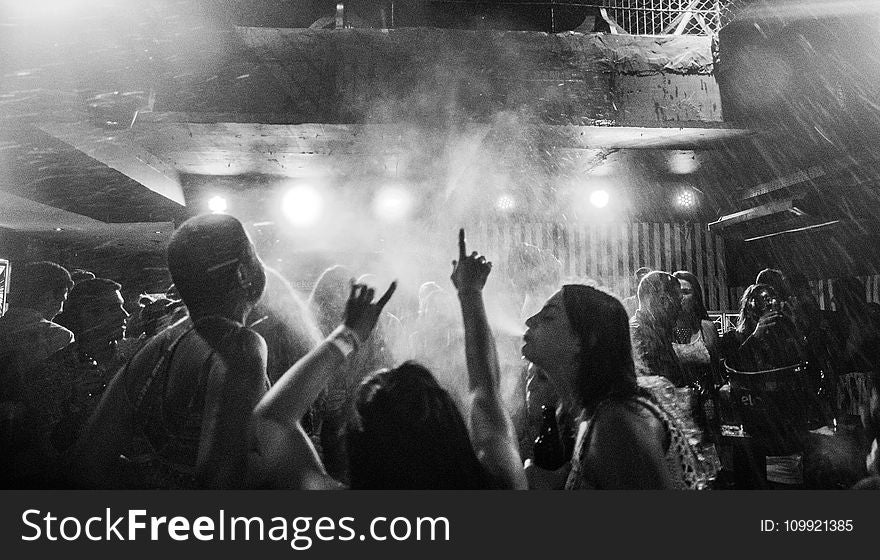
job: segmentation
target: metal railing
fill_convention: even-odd
[[[605,0],[593,3],[611,26],[613,32],[637,35],[704,35],[713,36],[735,16],[736,12],[751,0]]]

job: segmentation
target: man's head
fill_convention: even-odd
[[[175,286],[193,317],[216,314],[233,315],[246,314],[260,298],[265,287],[265,274],[262,263],[241,223],[234,217],[223,214],[209,214],[193,217],[185,222],[173,233],[168,246],[168,266]]]
[[[654,271],[645,275],[640,282],[638,288],[639,309],[647,311],[656,319],[663,324],[670,325],[674,324],[681,310],[681,290],[679,281],[669,273],[658,271]]]
[[[765,284],[771,286],[782,301],[786,301],[790,295],[790,289],[789,284],[785,276],[781,270],[767,268],[760,271],[756,277],[755,284]]]
[[[123,307],[124,301],[120,292],[121,285],[111,280],[102,278],[96,278],[82,281],[74,286],[70,293],[65,312],[66,326],[71,329],[78,340],[86,339],[110,342],[124,338],[125,324],[129,315]]]
[[[15,307],[32,309],[39,312],[44,319],[51,320],[61,312],[70,290],[74,285],[70,275],[66,269],[59,265],[47,261],[26,264],[12,276],[12,281],[10,295],[10,306]]]
[[[71,278],[75,285],[85,280],[97,278],[95,274],[89,271],[82,269],[73,269],[71,272]]]
[[[647,267],[641,267],[636,270],[634,275],[636,280],[637,284],[641,282],[642,278],[652,271],[652,269]]]

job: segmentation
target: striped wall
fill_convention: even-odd
[[[561,261],[563,278],[570,281],[590,279],[605,287],[621,298],[635,293],[634,271],[642,266],[669,271],[684,269],[692,272],[702,281],[707,307],[713,310],[729,310],[737,307],[732,291],[728,288],[724,245],[720,237],[708,233],[705,223],[615,223],[587,225],[493,221],[482,223],[476,231],[468,231],[470,235],[486,254],[499,255],[501,261],[506,262],[510,247],[526,242],[552,252]]]

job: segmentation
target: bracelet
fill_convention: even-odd
[[[339,325],[326,340],[338,349],[344,358],[348,358],[349,355],[356,352],[359,348],[360,342],[358,335],[350,328],[344,325]]]

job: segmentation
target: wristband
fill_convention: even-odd
[[[338,349],[344,358],[348,358],[350,354],[357,352],[360,345],[359,337],[352,329],[344,325],[340,325],[328,338],[327,341]]]

